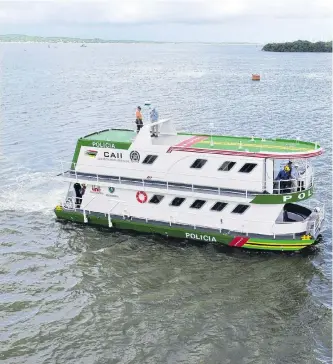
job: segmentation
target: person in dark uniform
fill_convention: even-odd
[[[82,202],[82,198],[84,194],[86,189],[86,185],[84,184],[83,183],[81,187],[81,184],[77,182],[73,185],[75,191],[76,197],[75,204],[76,208],[80,208]]]

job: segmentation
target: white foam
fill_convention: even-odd
[[[34,172],[28,171],[24,173],[14,176],[8,180],[9,184],[0,187],[0,211],[34,212],[39,211],[48,214],[53,213],[53,209],[64,197],[67,186],[56,181],[54,177],[54,172]]]

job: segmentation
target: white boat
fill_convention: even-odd
[[[321,240],[321,230],[324,219],[324,205],[306,206],[302,202],[314,196],[314,169],[310,160],[323,154],[321,146],[316,143],[293,140],[181,133],[177,132],[171,120],[162,120],[143,126],[138,135],[134,130],[120,129],[105,129],[78,139],[72,162],[63,164],[61,177],[70,184],[65,200],[55,208],[56,218],[117,229],[133,230],[145,233],[154,233],[169,237],[209,242],[245,249],[287,251],[300,251],[316,244]],[[297,178],[285,180],[276,180],[278,171],[289,162],[299,165]],[[153,128],[158,137],[151,137]]]

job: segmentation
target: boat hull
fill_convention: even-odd
[[[201,230],[199,227],[196,229],[189,227],[177,226],[165,224],[155,224],[150,221],[147,223],[143,221],[137,221],[130,219],[116,218],[112,218],[112,228],[109,227],[109,221],[107,216],[100,214],[102,216],[97,216],[93,214],[88,215],[85,223],[82,213],[78,211],[69,210],[57,207],[55,213],[58,219],[98,226],[103,226],[112,229],[127,230],[131,230],[143,233],[158,234],[167,237],[190,240],[200,242],[245,249],[265,251],[286,251],[295,252],[303,250],[315,245],[318,241],[313,239],[308,238],[304,240],[290,240],[268,239],[261,239],[245,236],[238,236]]]

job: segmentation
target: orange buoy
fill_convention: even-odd
[[[258,74],[252,74],[252,80],[259,81],[260,79],[260,75]]]

